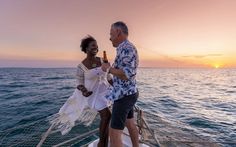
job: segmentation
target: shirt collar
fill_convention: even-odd
[[[122,47],[120,46],[122,46],[128,42],[127,38],[126,40],[125,40],[118,45],[117,50],[122,49]]]

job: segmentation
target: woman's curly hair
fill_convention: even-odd
[[[81,46],[80,44],[81,52],[82,50],[85,54],[86,53],[86,49],[89,45],[91,42],[96,41],[92,36],[89,35],[87,36],[81,40]]]

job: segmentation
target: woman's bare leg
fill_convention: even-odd
[[[111,113],[109,109],[110,108],[104,108],[104,109],[99,111],[100,117],[101,118],[99,130],[100,139],[99,140],[98,147],[106,147],[108,146],[109,132],[108,134],[109,130],[109,124],[111,117]]]

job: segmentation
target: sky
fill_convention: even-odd
[[[116,54],[116,50],[112,45],[109,39],[110,28],[111,24],[117,21],[124,21],[127,25],[129,29],[129,39],[138,49],[140,61],[140,67],[176,67],[193,68],[198,67],[221,68],[235,68],[236,66],[236,0],[128,0],[45,0],[0,0],[0,67],[75,67],[85,58],[85,54],[80,50],[80,43],[81,39],[88,35],[93,36],[97,41],[99,48],[98,56],[102,56],[102,51],[106,50],[109,61],[113,63]]]

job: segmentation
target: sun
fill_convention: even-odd
[[[218,64],[214,64],[214,68],[216,69],[220,68],[220,65]]]

